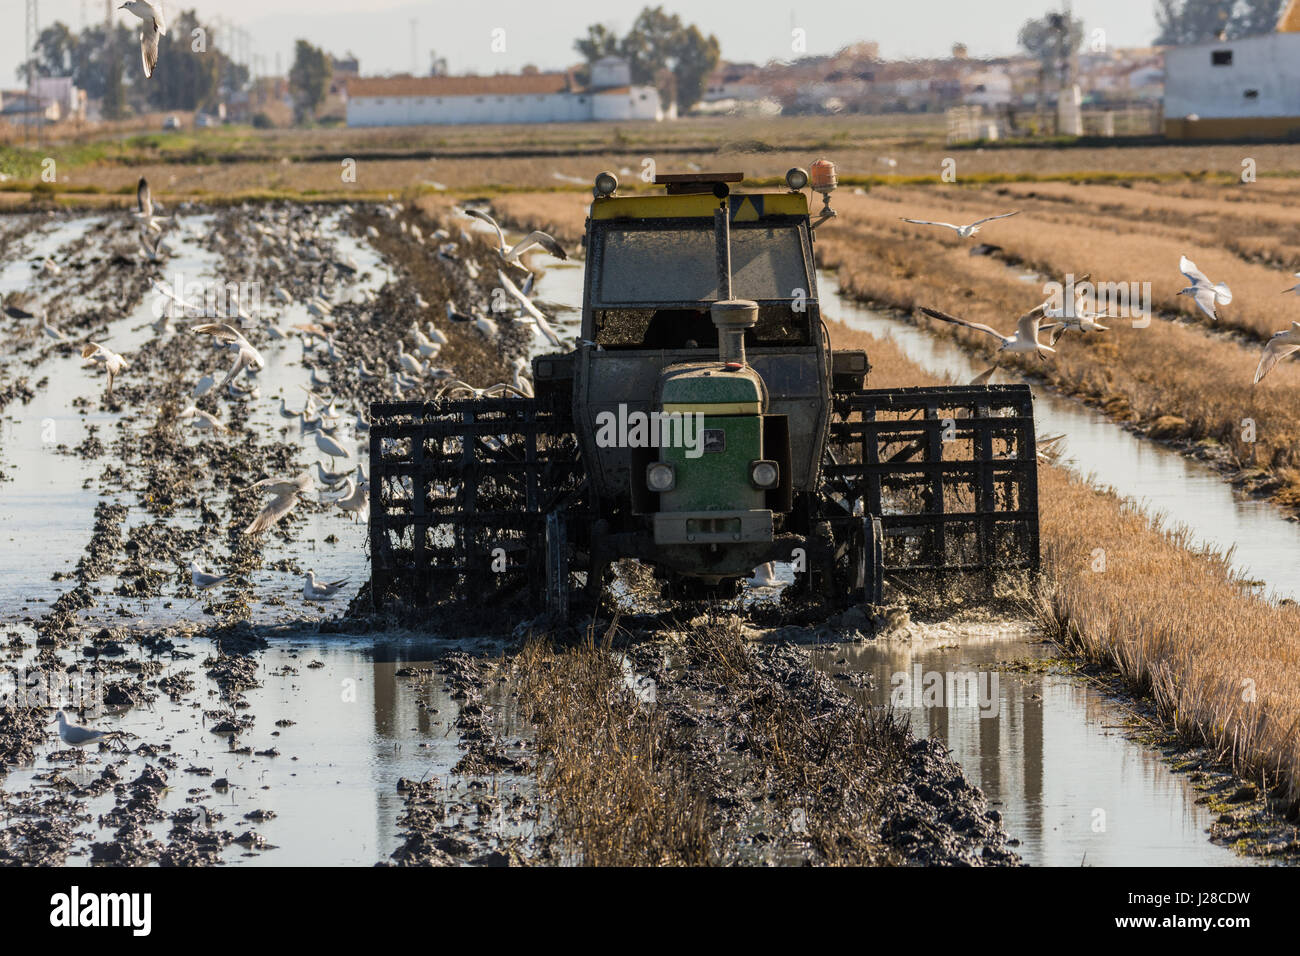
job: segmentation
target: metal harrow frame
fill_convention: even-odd
[[[372,597],[376,606],[394,597],[416,605],[459,600],[483,605],[499,603],[527,594],[536,599],[544,585],[546,514],[559,507],[575,507],[581,497],[583,471],[567,414],[531,399],[509,397],[372,404],[370,437]]]
[[[879,515],[884,536],[884,573],[891,578],[926,573],[1038,570],[1039,544],[1036,446],[1031,392],[1027,385],[898,388],[860,391],[836,396],[830,438],[833,459],[823,466],[823,506],[832,525],[848,523],[854,514]]]

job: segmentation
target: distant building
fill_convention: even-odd
[[[655,87],[631,84],[628,63],[614,56],[593,62],[589,83],[584,87],[577,83],[572,73],[533,73],[516,75],[355,78],[346,81],[348,127],[411,125],[530,123],[635,120],[657,121],[676,116],[674,111],[665,112]]]
[[[25,91],[0,91],[0,119],[12,125],[34,125],[42,122],[51,123],[70,120],[83,122],[86,118],[87,98],[85,91],[75,86],[71,77],[35,77],[31,96]]]
[[[1217,40],[1166,50],[1165,59],[1164,133],[1168,138],[1212,138],[1281,137],[1300,134],[1300,32],[1278,32],[1230,41]],[[1278,24],[1282,28],[1298,6],[1293,2]]]

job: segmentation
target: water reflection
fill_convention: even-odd
[[[995,690],[996,706],[983,717],[979,698],[941,697],[941,706],[919,706],[910,694],[899,709],[919,736],[935,737],[949,747],[971,781],[982,788],[1010,834],[1023,842],[1016,850],[1033,865],[1246,865],[1249,861],[1208,841],[1204,833],[1213,820],[1184,777],[1172,773],[1157,753],[1125,738],[1118,728],[1124,714],[1092,687],[1069,677],[1044,672],[1001,670],[1011,660],[1039,659],[1051,653],[1051,645],[1037,643],[1028,625],[954,625],[938,628],[914,642],[892,641],[818,649],[814,659],[828,673],[861,672],[871,675],[871,688],[855,691],[863,702],[881,706],[897,702],[894,691],[916,673],[950,678],[973,673]]]

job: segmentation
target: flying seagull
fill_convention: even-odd
[[[520,264],[520,256],[532,246],[537,245],[556,258],[564,261],[568,258],[567,253],[554,238],[545,232],[533,231],[512,247],[507,245],[502,229],[491,216],[477,209],[465,208],[464,214],[487,223],[495,229],[499,243],[497,251],[506,262],[512,264]]]
[[[166,25],[160,9],[148,0],[128,0],[117,9],[125,9],[137,16],[142,22],[142,31],[140,35],[142,62],[146,78],[151,78],[158,59],[159,37],[166,35]]]
[[[503,271],[498,270],[498,278],[506,292],[518,301],[524,309],[536,322],[539,328],[553,347],[561,347],[560,340],[544,316],[527,295],[518,288]]]
[[[160,221],[165,219],[154,214],[154,206],[151,196],[151,191],[146,178],[141,175],[137,188],[137,211],[132,215],[141,222],[142,229],[147,229],[157,232],[161,231]]]
[[[313,490],[314,486],[310,473],[305,471],[294,479],[265,479],[254,484],[251,488],[273,496],[245,530],[245,534],[259,534],[275,525],[292,510],[299,500],[299,496]]]
[[[128,365],[127,360],[121,355],[99,343],[89,342],[82,348],[82,357],[90,360],[90,364],[103,366],[107,372],[108,380],[107,397],[111,397],[115,376],[121,373]]]
[[[1185,255],[1180,258],[1179,269],[1192,284],[1176,293],[1180,295],[1189,295],[1203,312],[1213,320],[1217,321],[1216,305],[1229,304],[1232,300],[1232,294],[1228,286],[1222,282],[1214,284]]]
[[[260,371],[264,366],[264,361],[261,355],[244,337],[237,329],[226,323],[205,323],[191,328],[192,332],[211,335],[226,344],[229,351],[235,354],[235,361],[225,377],[218,385],[218,389],[224,389],[232,380],[246,369],[252,368]]]
[[[952,229],[962,238],[969,238],[975,235],[983,224],[992,221],[1007,218],[1018,214],[1019,210],[1008,213],[986,217],[967,225],[957,225],[945,222],[926,221],[904,218],[900,220],[911,224],[941,226]]]
[[[987,325],[968,321],[928,307],[922,307],[920,311],[934,318],[991,335],[1002,343],[996,351],[1014,353],[1031,354],[1054,353],[1055,349],[1039,341],[1039,323],[1044,306],[1041,304],[1018,319],[1016,332],[1010,336],[1004,335]]]
[[[1259,383],[1273,368],[1279,361],[1300,348],[1300,322],[1292,322],[1290,328],[1276,333],[1271,337],[1265,347],[1254,377],[1254,384]]]
[[[1300,295],[1300,283],[1297,284],[1285,289],[1282,294],[1293,293]],[[1300,273],[1296,273],[1294,277],[1300,279]]]

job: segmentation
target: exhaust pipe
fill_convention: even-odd
[[[744,332],[754,327],[757,322],[758,304],[751,300],[720,300],[711,305],[711,318],[718,332],[719,350],[719,358],[724,363],[747,364],[744,341]]]

